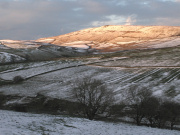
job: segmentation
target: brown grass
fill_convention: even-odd
[[[104,43],[111,43],[115,44],[118,42],[125,42],[138,41],[138,42],[142,41],[142,42],[155,39],[161,39],[175,36],[179,36],[180,31],[180,27],[166,26],[120,26],[122,25],[115,26],[107,25],[109,26],[105,26],[94,28],[85,29],[80,31],[74,32],[67,34],[53,37],[47,38],[43,38],[38,40],[49,39],[56,39],[51,43],[58,45],[60,45],[66,43],[77,41],[91,41],[95,42],[99,44]],[[132,43],[134,44],[118,45],[120,50],[120,48],[129,49],[134,49],[138,47],[139,46],[133,46],[137,44],[136,43]],[[109,47],[105,47],[103,51],[112,50],[111,48],[114,46]],[[96,48],[96,47],[92,45],[91,44],[92,48]]]

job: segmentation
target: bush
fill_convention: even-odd
[[[14,84],[15,83],[19,83],[25,80],[24,79],[24,78],[20,76],[15,76],[13,79]]]

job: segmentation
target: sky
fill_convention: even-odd
[[[87,28],[103,26],[104,25],[161,25],[176,26],[180,26],[180,0],[0,0],[0,39],[27,40],[33,40],[44,37],[48,37],[60,35]]]

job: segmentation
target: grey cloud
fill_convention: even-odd
[[[20,0],[16,1],[12,0],[0,0],[0,17],[1,15],[0,24],[0,39],[36,39],[42,37],[54,36],[78,30],[89,27],[97,26],[95,24],[101,25],[112,24],[124,24],[147,25],[180,25],[180,16],[179,14],[180,4],[179,0],[137,0],[139,1],[133,0],[27,0]]]

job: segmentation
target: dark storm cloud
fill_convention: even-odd
[[[0,39],[36,39],[41,37],[45,37],[58,35],[90,27],[94,27],[104,25],[125,25],[123,24],[133,25],[180,25],[180,17],[179,13],[180,5],[180,0],[0,0]]]

